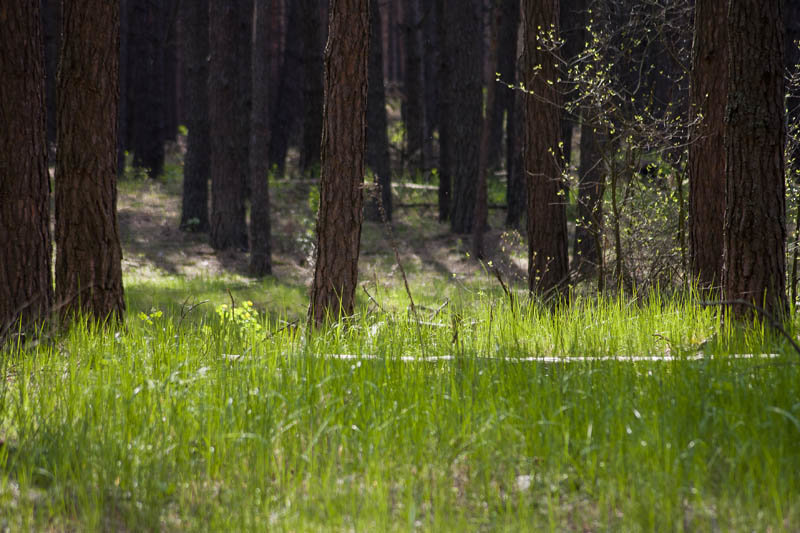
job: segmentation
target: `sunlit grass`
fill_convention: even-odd
[[[724,329],[717,309],[698,307],[690,296],[676,299],[574,296],[572,303],[553,310],[520,301],[513,305],[494,286],[440,282],[411,287],[420,308],[413,314],[403,290],[384,286],[379,277],[366,285],[374,301],[361,292],[357,317],[316,332],[305,329],[305,289],[272,281],[256,282],[237,276],[187,280],[167,276],[153,279],[126,278],[129,312],[124,327],[97,329],[82,323],[35,346],[7,346],[0,358],[0,522],[11,530],[409,530],[737,530],[794,529],[800,522],[800,376],[797,357],[780,339],[760,327]],[[522,357],[672,355],[673,361],[647,362],[590,361],[567,363],[519,362]],[[777,359],[733,360],[729,353],[778,353]],[[699,361],[688,359],[701,350],[709,356]]]

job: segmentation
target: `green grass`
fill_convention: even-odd
[[[691,298],[575,298],[571,306],[551,311],[535,306],[511,307],[496,288],[438,282],[412,287],[421,304],[420,326],[408,311],[406,295],[375,280],[368,289],[385,313],[362,294],[357,317],[316,333],[304,329],[305,289],[270,281],[255,283],[244,278],[144,279],[126,277],[129,311],[123,328],[99,329],[81,323],[34,346],[8,346],[0,356],[0,527],[12,530],[293,530],[465,530],[796,530],[800,525],[800,374],[797,357],[786,344],[759,327],[725,330],[715,309],[697,307]],[[675,355],[676,361],[517,362],[527,356],[660,355]],[[735,360],[727,353],[779,353],[771,360]],[[687,359],[702,347],[711,357],[698,361]],[[336,359],[337,353],[368,357]]]

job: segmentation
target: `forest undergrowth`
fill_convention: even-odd
[[[588,288],[574,290],[570,302],[550,307],[530,302],[520,282],[525,251],[517,234],[496,230],[491,264],[480,265],[465,253],[466,247],[423,211],[409,210],[395,227],[403,269],[399,269],[382,225],[368,224],[364,229],[358,314],[322,330],[308,330],[305,319],[313,226],[313,194],[301,184],[273,183],[274,194],[306,195],[307,202],[275,202],[275,278],[259,281],[246,277],[245,253],[213,254],[202,236],[177,231],[179,188],[168,169],[165,184],[133,179],[121,182],[120,205],[128,312],[122,326],[94,326],[80,320],[67,329],[7,344],[0,359],[0,530],[230,531],[245,530],[534,530],[798,530],[800,523],[800,356],[781,336],[762,323],[732,327],[717,307],[704,307],[690,290],[596,295]],[[415,305],[412,309],[402,277],[407,276]],[[511,290],[500,287],[495,267]]]

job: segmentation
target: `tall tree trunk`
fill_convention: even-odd
[[[508,228],[521,228],[527,209],[527,182],[522,151],[522,147],[524,140],[524,102],[525,98],[523,91],[515,91],[511,106],[508,110],[507,144],[506,153],[507,183],[506,191],[507,213],[505,224]]]
[[[585,30],[585,22],[586,0],[559,0],[559,23],[562,45],[559,52],[563,60],[567,62],[574,61],[583,48],[589,36]],[[578,118],[576,114],[567,109],[566,104],[576,96],[573,91],[574,88],[562,82],[558,85],[562,92],[562,113],[561,117],[562,139],[562,155],[565,169],[569,170],[572,162],[572,144],[573,134]],[[562,80],[568,79],[566,63],[562,63],[560,71]]]
[[[434,133],[439,127],[439,93],[438,80],[440,45],[438,38],[437,23],[437,13],[433,2],[427,2],[423,11],[422,36],[423,62],[424,112],[425,118],[422,162],[424,170],[429,171],[436,165],[435,156],[435,142]]]
[[[124,306],[121,261],[122,256],[116,212],[117,192],[117,118],[119,95],[119,3],[102,0],[74,0],[63,4],[63,41],[59,71],[57,120],[58,146],[55,183],[56,235],[56,299],[66,315],[78,312],[90,314],[97,320],[122,317]]]
[[[365,214],[369,220],[380,222],[384,215],[389,222],[392,217],[392,205],[391,174],[389,152],[382,51],[380,30],[381,26],[380,5],[379,0],[370,0],[370,32],[368,100],[366,115],[366,165],[373,173],[375,183],[379,189],[369,202]]]
[[[242,106],[239,100],[239,55],[238,34],[240,21],[239,4],[221,0],[209,0],[210,59],[208,92],[209,102],[209,125],[211,134],[211,162],[212,204],[210,222],[210,241],[213,248],[219,250],[234,248],[246,249],[247,245],[247,232],[245,218],[245,184],[248,161],[241,158],[241,147],[242,127],[240,120]]]
[[[445,0],[445,22],[447,29],[445,35],[445,54],[451,67],[447,90],[451,96],[447,106],[448,154],[447,159],[450,166],[453,183],[453,190],[450,214],[451,230],[455,233],[471,233],[473,224],[477,189],[480,143],[480,128],[475,126],[482,123],[483,94],[482,89],[482,39],[475,37],[482,35],[481,0]]]
[[[728,4],[728,41],[729,79],[725,126],[725,141],[727,186],[724,234],[723,284],[727,300],[742,299],[756,303],[774,314],[784,314],[788,309],[785,282],[785,243],[786,239],[784,161],[785,120],[784,105],[784,32],[782,0],[735,0]],[[745,306],[733,306],[734,313],[741,316],[750,312]]]
[[[270,35],[272,0],[255,0],[255,13],[254,38],[252,54],[252,99],[250,153],[251,214],[250,227],[250,273],[256,276],[264,276],[272,273],[271,253],[271,236],[269,178],[269,109]]]
[[[513,105],[514,91],[507,86],[515,84],[516,72],[517,42],[520,10],[519,5],[519,0],[495,0],[501,10],[501,16],[498,34],[498,61],[496,71],[499,75],[500,81],[490,80],[497,85],[495,99],[491,112],[489,143],[487,158],[487,164],[489,168],[497,168],[500,164],[502,157],[504,122],[504,115],[506,115],[506,131],[510,132],[511,124],[507,114]]]
[[[47,142],[54,146],[56,141],[56,95],[57,73],[61,40],[60,36],[61,26],[61,0],[42,0],[40,16],[44,33],[45,72],[46,88]]]
[[[303,103],[304,114],[303,131],[303,137],[300,156],[300,170],[304,174],[314,171],[320,162],[320,147],[322,130],[323,110],[323,63],[322,59],[323,49],[321,41],[322,27],[319,0],[297,0],[302,2],[303,8],[302,24],[304,68]]]
[[[693,279],[703,289],[718,287],[722,281],[723,241],[720,237],[723,231],[725,216],[725,194],[726,188],[725,165],[724,124],[728,79],[727,24],[728,0],[696,0],[693,60],[690,95],[691,102],[690,111],[691,126],[689,152],[689,177],[690,181],[689,204],[691,266]]]
[[[452,71],[451,63],[448,51],[446,47],[448,28],[446,17],[446,2],[454,0],[435,0],[438,41],[440,43],[438,81],[439,112],[438,119],[439,128],[438,203],[438,218],[441,223],[450,219],[452,187],[452,173],[449,152],[450,137],[449,116],[449,109],[451,105],[452,96],[450,90]]]
[[[534,94],[525,97],[525,137],[523,152],[528,190],[529,290],[544,296],[555,290],[561,290],[569,284],[565,190],[559,162],[561,135],[560,121],[561,117],[560,96],[556,81],[558,77],[557,62],[548,48],[540,42],[540,32],[552,31],[558,36],[559,28],[558,0],[523,0],[522,21],[524,36],[524,51],[521,78],[526,88]]]
[[[209,126],[208,73],[209,37],[208,0],[180,1],[182,25],[185,91],[184,101],[187,108],[186,123],[188,130],[187,146],[184,164],[184,171],[182,206],[180,226],[184,230],[205,232],[209,230],[208,201],[208,184],[210,169],[211,140]]]
[[[286,39],[280,73],[278,91],[276,98],[276,105],[271,119],[270,166],[277,166],[277,173],[282,177],[285,173],[286,159],[290,140],[294,138],[299,127],[303,104],[303,57],[302,22],[300,6],[300,0],[289,0],[287,7],[287,20]]]
[[[364,171],[365,143],[365,115],[367,104],[369,30],[369,0],[332,0],[328,43],[325,54],[324,99],[324,116],[322,140],[322,167],[320,189],[320,204],[317,225],[317,256],[310,300],[309,320],[319,326],[326,320],[353,313],[358,273],[358,263],[362,216],[362,186]]]
[[[164,105],[164,139],[171,142],[176,140],[179,123],[178,110],[178,53],[177,30],[177,13],[179,6],[179,0],[162,0],[162,20],[159,38],[162,42],[164,58],[162,63],[163,75],[163,84],[162,88]]]
[[[582,276],[591,276],[602,271],[603,196],[605,189],[605,169],[603,165],[599,143],[601,142],[600,133],[594,130],[587,109],[581,127],[578,195],[574,247],[573,270]]]
[[[252,44],[253,32],[254,0],[237,0],[236,5],[238,20],[238,28],[236,34],[237,59],[236,96],[237,129],[236,129],[238,156],[241,162],[243,190],[246,199],[250,193],[249,168],[250,128],[252,101]]]
[[[0,266],[0,343],[7,332],[19,325],[26,327],[46,316],[52,303],[51,246],[49,226],[50,196],[47,154],[45,87],[45,58],[40,27],[40,3],[23,0],[11,0],[3,8],[3,21],[0,27],[0,61],[0,152]]]
[[[119,58],[119,75],[120,95],[118,109],[117,168],[119,177],[124,177],[126,165],[126,151],[128,147],[129,135],[128,95],[129,39],[130,32],[129,17],[129,0],[120,0],[120,35]]]
[[[404,23],[405,67],[403,114],[406,137],[406,166],[412,174],[422,169],[422,152],[424,133],[424,93],[422,61],[422,44],[420,34],[420,26],[421,22],[419,4],[419,0],[404,0]]]

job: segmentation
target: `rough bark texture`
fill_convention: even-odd
[[[445,60],[451,64],[446,90],[449,94],[449,102],[446,107],[448,138],[446,148],[449,152],[447,158],[453,183],[450,211],[451,230],[455,233],[470,233],[473,225],[478,175],[483,99],[482,88],[482,39],[475,37],[482,35],[482,0],[445,0],[445,7]]]
[[[44,35],[47,118],[47,143],[54,145],[56,140],[56,92],[57,74],[60,46],[61,12],[61,0],[42,0],[40,13]]]
[[[184,175],[181,220],[181,229],[204,232],[209,230],[208,200],[208,184],[210,169],[210,147],[208,85],[209,26],[208,13],[208,0],[195,0],[180,2],[182,25],[185,88],[184,99],[186,110],[186,125],[188,130],[187,147],[184,162]]]
[[[55,205],[56,211],[56,300],[66,315],[79,311],[91,315],[97,320],[122,317],[124,306],[121,263],[122,254],[119,237],[116,209],[117,191],[117,117],[119,94],[119,3],[102,0],[74,0],[63,4],[63,40],[58,85],[57,152]]]
[[[287,7],[287,23],[286,38],[275,109],[271,119],[270,166],[276,166],[279,175],[283,176],[285,172],[286,158],[290,141],[295,135],[300,124],[300,119],[302,115],[303,95],[303,48],[301,26],[302,22],[299,0],[290,0]]]
[[[209,7],[210,62],[209,67],[209,120],[211,135],[211,162],[212,204],[210,220],[210,240],[212,247],[218,250],[233,248],[243,249],[247,247],[247,230],[245,220],[245,185],[248,161],[241,158],[241,128],[240,117],[241,105],[238,100],[239,72],[237,33],[239,26],[239,16],[237,4],[223,0],[210,0]]]
[[[0,177],[0,281],[0,344],[5,334],[19,324],[25,327],[45,316],[52,302],[51,247],[49,224],[49,177],[48,173],[45,107],[45,66],[39,15],[39,3],[25,0],[11,0],[0,11],[0,49],[6,52],[0,54]]]
[[[421,33],[420,28],[421,21],[419,0],[404,0],[404,24],[405,67],[403,113],[406,137],[406,165],[409,171],[413,174],[422,168],[422,152],[425,127],[424,106],[424,94]]]
[[[319,0],[296,0],[301,2],[303,6],[302,24],[304,77],[303,92],[303,107],[304,111],[303,134],[300,156],[300,169],[302,173],[313,172],[320,162],[320,145],[322,132],[323,110],[323,66],[322,61],[323,49],[321,41],[322,25]]]
[[[589,118],[585,117],[581,126],[578,194],[577,215],[574,245],[573,270],[582,276],[590,276],[596,274],[602,267],[602,255],[603,207],[602,201],[605,188],[605,169],[602,163],[599,144],[600,140],[599,135],[589,123]]]
[[[370,39],[371,45],[369,51],[369,68],[368,98],[366,122],[366,166],[372,171],[378,190],[370,198],[365,214],[367,218],[373,221],[382,221],[381,206],[387,221],[392,219],[392,203],[391,176],[386,109],[382,51],[380,31],[381,27],[379,0],[370,0]]]
[[[702,288],[719,287],[722,279],[723,240],[721,236],[724,228],[726,183],[725,169],[724,123],[728,80],[727,27],[726,22],[729,0],[695,0],[695,23],[690,95],[692,128],[690,132],[689,161],[688,165],[690,184],[689,199],[690,245],[691,266],[693,279]]]
[[[322,167],[320,189],[320,204],[317,223],[317,256],[310,300],[309,319],[318,325],[329,319],[353,313],[357,282],[359,249],[362,218],[362,186],[364,171],[365,143],[365,115],[367,103],[369,28],[369,0],[332,0],[328,43],[325,52],[324,103],[324,116],[322,140]]]
[[[524,49],[521,78],[526,88],[534,94],[525,97],[525,136],[523,151],[528,194],[529,282],[531,292],[543,294],[566,287],[569,281],[566,214],[565,210],[566,198],[559,160],[560,156],[561,126],[560,94],[555,82],[558,76],[557,66],[551,52],[539,43],[539,32],[551,30],[557,34],[559,30],[558,0],[523,0],[522,17]]]
[[[250,176],[251,198],[250,243],[250,273],[256,276],[264,276],[272,273],[271,254],[271,237],[269,179],[269,121],[270,23],[270,17],[272,0],[255,0],[255,14],[254,37],[252,55],[252,101],[250,139]]]
[[[785,282],[785,243],[786,239],[784,161],[785,126],[784,121],[784,25],[782,0],[737,0],[729,2],[728,27],[729,86],[725,122],[725,144],[727,185],[724,236],[723,284],[726,298],[754,301],[776,315],[788,311]],[[750,312],[744,306],[733,306],[734,313],[740,315]]]
[[[507,86],[515,84],[516,74],[516,57],[519,20],[519,0],[495,0],[499,5],[501,12],[500,25],[498,33],[498,62],[496,71],[499,75],[501,82],[491,81],[496,84],[496,94],[491,116],[489,143],[487,158],[488,168],[495,168],[500,166],[503,150],[504,115],[506,115],[505,126],[509,132],[511,124],[507,114],[513,105],[514,91]]]

